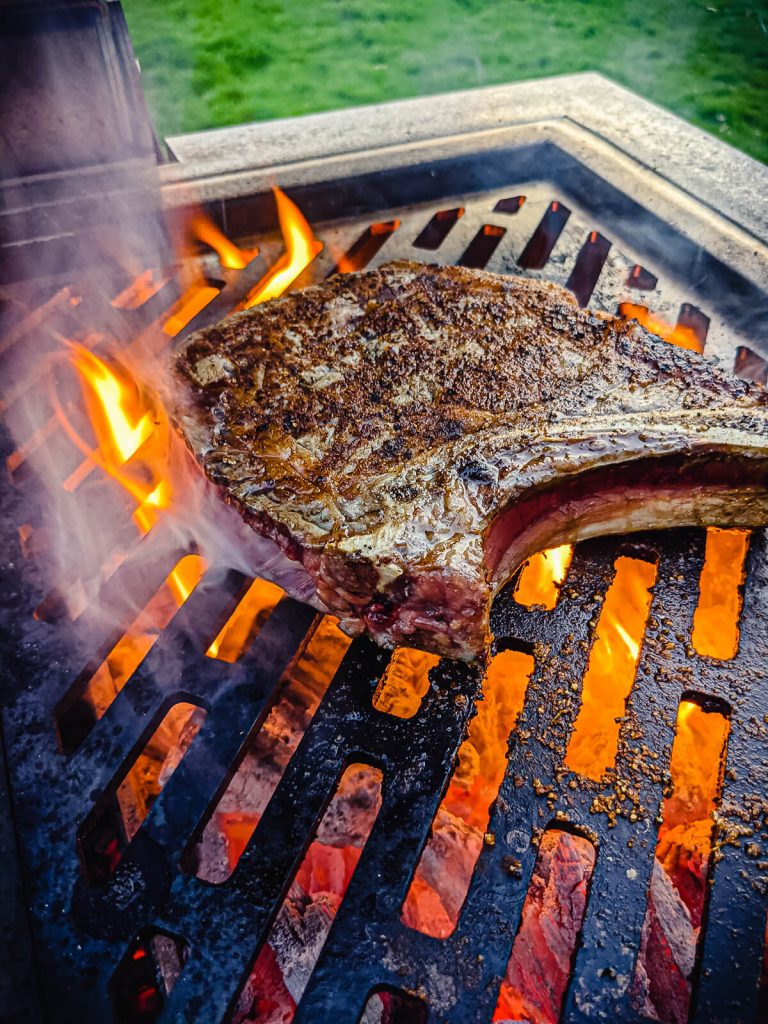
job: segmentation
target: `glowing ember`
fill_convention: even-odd
[[[281,295],[322,250],[323,244],[314,236],[310,226],[297,206],[278,188],[274,186],[273,191],[276,199],[279,221],[285,245],[285,252],[245,298],[242,308],[246,309]]]
[[[259,1024],[266,1021],[287,1022],[293,1019],[296,1006],[300,1001],[371,832],[381,805],[382,771],[364,764],[351,764],[345,770],[332,800],[318,826],[317,834],[307,851],[231,1015],[227,1019],[233,1024]],[[300,957],[290,953],[298,947],[302,948]],[[354,831],[346,825],[351,818],[354,822]]]
[[[692,644],[699,654],[722,659],[731,659],[737,654],[739,639],[739,620],[742,602],[741,593],[746,571],[745,564],[750,535],[747,531],[712,529],[707,532],[705,563],[701,574],[699,599],[693,621]]]
[[[136,758],[126,776],[96,818],[89,821],[78,833],[78,843],[88,879],[93,883],[104,883],[115,871],[128,844],[138,831],[160,793],[169,780],[201,726],[206,714],[203,709],[186,702],[178,702],[171,707]]]
[[[663,822],[659,829],[656,855],[673,879],[696,924],[701,923],[705,894],[706,863],[711,852],[713,816],[719,796],[723,773],[725,749],[729,730],[729,719],[719,711],[707,711],[695,701],[682,700],[679,707],[676,733],[669,766],[672,783],[672,794],[664,799]],[[692,893],[686,879],[692,860],[696,861],[696,893]],[[680,850],[686,850],[685,862],[681,863]]]
[[[656,565],[621,555],[615,562],[616,575],[608,590],[596,629],[596,633],[582,687],[582,702],[566,753],[565,764],[569,769],[598,781],[615,762],[620,724],[634,679],[642,640],[650,608],[651,597],[650,590],[656,578]]]
[[[631,990],[632,1003],[645,1017],[671,1024],[684,1024],[689,1018],[693,976],[708,892],[708,876],[714,828],[713,817],[720,793],[730,721],[724,713],[708,710],[691,700],[683,700],[679,707],[676,732],[670,761],[671,793],[665,798],[662,810],[663,822],[658,832],[655,860],[639,956]]]
[[[191,222],[192,233],[201,241],[216,251],[223,267],[230,269],[243,269],[258,253],[258,249],[242,250],[228,239],[213,222],[209,217],[200,212]]]
[[[528,607],[540,606],[550,611],[555,607],[572,558],[573,550],[572,545],[564,545],[542,551],[533,556],[524,564],[519,577],[514,596],[517,602]]]
[[[644,306],[627,302],[619,304],[619,314],[628,319],[634,319],[650,332],[675,345],[699,353],[703,351],[703,343],[692,328],[681,324],[673,325],[652,313]]]
[[[523,907],[520,924],[492,1020],[496,1022],[523,1021],[533,1024],[557,1024],[586,907],[588,888],[595,861],[595,848],[585,839],[554,828],[545,832],[541,840],[534,870]]]
[[[338,628],[337,620],[328,614],[320,622],[297,661],[287,670],[278,696],[263,724],[249,740],[243,758],[208,822],[198,843],[190,852],[190,870],[209,882],[223,882],[236,866],[287,766],[313,716],[351,641]],[[221,645],[223,651],[227,643],[226,637]]]
[[[459,764],[433,822],[431,837],[423,853],[402,910],[402,921],[409,926],[434,937],[447,937],[455,929],[481,849],[490,814],[490,808],[497,795],[506,767],[509,736],[522,709],[527,685],[534,667],[533,659],[529,654],[508,650],[497,654],[490,664],[483,683],[483,698],[477,705],[477,715],[470,721],[467,738],[459,749]]]

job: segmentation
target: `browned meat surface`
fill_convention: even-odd
[[[255,530],[276,540],[315,582],[314,603],[337,614],[350,635],[366,631],[386,646],[400,643],[469,659],[484,649],[492,596],[523,560],[537,549],[593,535],[681,525],[757,526],[768,523],[768,397],[758,388],[714,368],[705,358],[669,345],[630,322],[579,309],[570,293],[553,285],[463,269],[394,262],[377,270],[343,276],[236,315],[192,337],[176,359],[178,423],[206,473]]]

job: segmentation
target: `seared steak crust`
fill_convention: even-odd
[[[395,262],[377,270],[342,276],[236,315],[191,337],[174,364],[180,387],[175,418],[208,476],[258,531],[278,540],[287,556],[301,562],[316,583],[318,605],[336,613],[351,634],[367,630],[384,644],[403,643],[470,658],[484,648],[491,596],[524,558],[537,548],[597,533],[697,523],[752,526],[768,522],[768,398],[760,389],[717,370],[705,359],[652,337],[635,323],[580,309],[570,293],[555,285],[461,269]]]

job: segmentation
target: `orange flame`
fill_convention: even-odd
[[[533,556],[524,564],[519,577],[514,596],[517,602],[528,607],[541,606],[548,610],[553,609],[557,602],[562,584],[567,574],[574,548],[568,544],[542,551]]]
[[[241,249],[228,239],[206,214],[199,213],[191,222],[191,230],[196,237],[217,252],[221,266],[230,269],[243,269],[258,253],[258,249],[246,250]]]
[[[170,279],[170,275],[155,276],[155,271],[149,269],[136,276],[127,287],[112,299],[111,304],[114,308],[131,311],[138,309],[151,299]]]
[[[86,385],[86,399],[94,428],[104,460],[113,465],[122,466],[152,434],[155,425],[150,411],[143,401],[134,383],[129,381],[82,345],[72,343],[70,359],[81,379]]]
[[[255,579],[206,652],[207,656],[231,663],[237,661],[263,622],[273,609],[284,593],[280,587],[266,580]]]
[[[644,306],[627,302],[619,304],[619,314],[628,319],[634,319],[650,332],[679,347],[700,353],[703,349],[703,344],[692,328],[681,324],[673,325],[651,312]]]
[[[221,289],[217,286],[205,281],[199,281],[191,286],[182,296],[174,307],[163,326],[164,333],[174,338],[200,312],[220,293]]]
[[[94,452],[73,429],[59,405],[57,411],[64,428],[77,446],[132,496],[137,503],[133,518],[141,534],[149,532],[161,511],[170,507],[173,495],[172,483],[168,475],[167,457],[169,426],[164,412],[138,385],[125,368],[108,364],[81,345],[68,343],[71,362],[79,376],[98,447]],[[185,601],[199,578],[195,572],[185,571],[185,565],[181,564],[169,577],[168,585],[179,605]]]
[[[314,235],[310,226],[297,206],[278,187],[273,187],[277,207],[280,226],[284,241],[286,251],[251,291],[244,301],[241,308],[246,309],[281,295],[318,254],[324,246]]]
[[[621,555],[616,561],[614,579],[606,594],[582,686],[582,702],[567,749],[565,763],[569,769],[598,781],[616,760],[620,724],[634,679],[651,602],[651,590],[656,578],[656,564]]]

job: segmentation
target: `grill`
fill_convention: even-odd
[[[284,596],[236,662],[205,656],[251,581],[213,565],[97,717],[83,702],[84,686],[184,554],[161,519],[127,555],[73,621],[46,577],[46,534],[55,524],[41,501],[35,466],[53,462],[63,483],[83,459],[61,432],[31,418],[22,443],[4,440],[13,486],[4,489],[2,614],[5,638],[4,785],[0,832],[7,873],[0,925],[12,976],[5,994],[9,1020],[215,1022],[231,1015],[319,828],[324,828],[343,775],[365,764],[381,795],[354,810],[368,821],[362,849],[295,1012],[297,1021],[490,1021],[541,852],[553,831],[586,841],[597,854],[584,882],[585,905],[566,959],[561,1020],[645,1020],[632,993],[681,700],[729,723],[689,1019],[720,1022],[760,1020],[766,908],[768,817],[764,665],[768,562],[763,535],[752,535],[743,579],[735,581],[739,650],[730,659],[701,655],[691,644],[705,559],[705,531],[676,531],[579,544],[554,608],[530,608],[516,600],[516,579],[498,596],[492,613],[493,656],[514,651],[535,663],[509,744],[509,755],[454,930],[440,938],[403,923],[401,912],[470,724],[483,708],[480,670],[444,661],[430,670],[427,690],[411,718],[389,714],[374,705],[391,655],[363,639],[352,643],[326,687],[235,867],[224,880],[199,877],[194,851],[276,702],[324,626],[313,610]],[[178,336],[219,319],[238,304],[281,252],[270,183],[286,188],[326,246],[294,286],[398,257],[454,263],[557,280],[594,308],[643,307],[714,359],[763,384],[768,374],[765,169],[602,79],[588,75],[169,139],[175,162],[159,169],[172,233],[180,234],[195,201],[228,236],[261,251],[243,270],[226,270],[204,246],[158,274],[159,286],[143,305],[117,310],[88,290],[88,275],[52,274],[6,289],[4,348],[18,369],[4,406],[9,416],[35,382],[40,360],[66,337],[82,337],[83,323],[125,339],[159,336],[171,310],[184,321],[182,291],[192,276],[209,284],[208,303],[183,323]],[[619,722],[615,768],[597,782],[565,766],[599,623],[621,556],[656,564],[655,583],[631,692]],[[125,822],[125,784],[159,730],[178,709],[190,708],[180,760],[135,829]],[[115,498],[112,529],[118,544],[133,530],[124,496]],[[61,501],[87,501],[80,487],[69,487]]]

